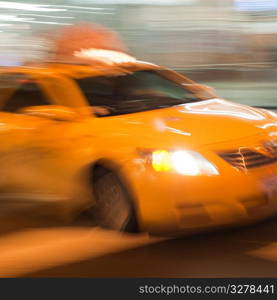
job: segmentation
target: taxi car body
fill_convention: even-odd
[[[33,209],[39,214],[70,219],[82,211],[90,209],[101,226],[119,230],[133,231],[138,230],[161,234],[179,234],[238,224],[243,224],[277,214],[277,117],[274,113],[234,103],[218,98],[206,88],[173,71],[146,62],[133,61],[107,65],[85,65],[52,63],[40,65],[0,68],[0,159],[1,163],[0,192],[2,211]]]

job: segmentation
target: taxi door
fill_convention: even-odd
[[[26,107],[54,104],[45,92],[40,82],[24,74],[10,74],[0,74],[0,103],[1,107],[0,114],[0,164],[1,168],[0,177],[0,206],[4,204],[13,204],[13,207],[30,203],[34,201],[58,201],[63,197],[62,193],[65,188],[63,175],[68,176],[68,170],[63,170],[66,158],[66,145],[60,142],[62,134],[70,124],[66,122],[60,122],[46,118],[38,117],[20,113],[20,111]]]

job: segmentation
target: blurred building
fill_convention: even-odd
[[[277,61],[277,0],[52,0],[47,2],[39,0],[0,1],[0,34],[1,38],[0,53],[0,64],[19,64],[31,60],[44,57],[48,46],[42,35],[47,32],[54,32],[57,27],[64,26],[78,22],[94,22],[106,25],[120,32],[125,42],[136,57],[180,70],[184,70],[195,79],[206,81],[230,80],[251,81],[275,81],[275,68]]]
[[[29,0],[29,2],[0,1],[0,28],[2,37],[1,50],[1,63],[5,59],[5,55],[12,57],[37,55],[41,54],[41,41],[35,41],[33,35],[40,32],[55,30],[55,27],[82,21],[95,22],[110,26],[120,32],[133,53],[140,58],[150,60],[176,68],[181,68],[208,65],[247,63],[275,62],[277,43],[275,37],[277,30],[277,0],[153,0],[149,1],[139,0],[66,0],[47,1],[47,6],[44,1]]]

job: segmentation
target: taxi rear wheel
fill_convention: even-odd
[[[126,188],[118,176],[114,173],[108,170],[102,169],[99,174],[95,177],[93,184],[94,196],[96,204],[93,210],[93,214],[95,218],[97,225],[101,227],[118,231],[133,232],[137,232],[137,224],[135,214],[135,212],[131,198]]]

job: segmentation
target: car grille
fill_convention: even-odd
[[[244,148],[236,151],[231,151],[219,153],[219,156],[229,163],[233,166],[240,170],[246,170],[271,164],[277,162],[277,156],[273,157],[271,157],[259,152],[251,150],[251,149]]]

